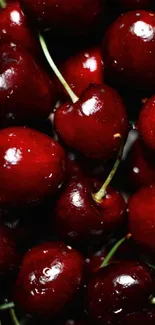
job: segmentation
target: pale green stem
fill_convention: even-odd
[[[18,321],[17,317],[13,308],[11,308],[10,311],[10,315],[14,325],[20,325],[19,321]]]
[[[2,311],[10,309],[15,307],[15,304],[12,302],[8,303],[5,304],[1,305],[0,306],[0,311]]]

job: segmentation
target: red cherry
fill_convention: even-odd
[[[129,154],[126,161],[126,168],[128,180],[132,188],[137,189],[143,186],[148,185],[155,183],[155,165],[154,167],[155,154],[147,148],[141,143],[140,139],[137,139],[133,145]]]
[[[5,9],[1,11],[0,16],[0,42],[1,44],[14,42],[17,45],[21,45],[29,51],[36,54],[39,50],[39,46],[37,42],[33,36],[32,35],[32,30],[29,30],[30,26],[28,26],[27,19],[24,14],[20,6],[20,2],[15,1],[11,3],[5,8]]]
[[[55,91],[53,83],[49,77],[43,69],[39,67],[28,52],[19,46],[4,45],[0,47],[0,106],[1,108],[0,113],[1,125],[10,123],[9,120],[17,119],[18,122],[24,123],[29,122],[33,123],[37,120],[42,120],[47,118],[52,110],[55,102]]]
[[[152,281],[148,267],[142,263],[134,261],[130,261],[126,262],[122,261],[117,263],[112,264],[102,269],[89,280],[87,287],[87,297],[88,311],[89,315],[95,322],[103,324],[111,324],[112,321],[119,321],[122,316],[126,313],[130,311],[134,311],[145,306],[149,302],[149,298],[152,292]]]
[[[86,269],[86,270],[89,276],[90,275],[91,275],[96,272],[99,271],[100,268],[104,260],[108,253],[108,250],[106,246],[103,246],[103,247],[94,253],[89,256],[85,259]]]
[[[121,195],[115,190],[109,187],[105,196],[99,204],[95,202],[92,197],[92,188],[89,182],[83,177],[78,177],[70,180],[66,186],[60,197],[56,202],[55,213],[56,231],[59,237],[64,239],[77,245],[96,242],[97,240],[114,232],[123,223],[125,215],[126,205]]]
[[[104,80],[103,74],[104,66],[102,59],[101,52],[100,48],[95,47],[97,48],[89,48],[78,53],[74,56],[71,57],[59,66],[59,68],[63,76],[67,82],[73,90],[78,95],[76,96],[81,96],[82,92],[92,83],[98,84],[102,84]],[[65,93],[65,96],[68,95],[59,81],[57,81],[59,92],[62,97]]]
[[[61,35],[65,31],[70,34],[75,33],[82,34],[94,24],[98,18],[101,13],[103,4],[103,0],[91,0],[91,7],[89,0],[74,0],[74,2],[71,0],[59,1],[61,0],[39,0],[41,1],[36,0],[30,1],[32,0],[22,0],[21,2],[26,11],[30,14],[33,20],[36,19],[39,24],[43,24],[45,28],[46,27],[51,27],[57,31],[61,31]]]
[[[130,197],[129,204],[129,227],[135,241],[145,253],[149,256],[151,256],[151,254],[155,252],[155,238],[154,234],[155,228],[155,185],[145,187],[141,189],[133,195]]]
[[[155,55],[155,14],[147,11],[133,11],[121,15],[108,29],[105,35],[102,46],[103,58],[108,79],[112,84],[119,85],[117,84],[126,85],[129,87],[140,88],[154,89],[155,85],[155,63],[154,59]]]
[[[26,254],[23,259],[18,277],[15,286],[13,295],[15,303],[22,309],[28,313],[45,316],[51,316],[55,313],[60,311],[65,305],[72,301],[73,297],[77,294],[82,283],[84,265],[84,261],[81,255],[76,251],[62,243],[57,242],[55,243],[46,243],[37,247],[33,248],[28,252]]]
[[[79,100],[75,104],[66,103],[58,108],[55,113],[55,127],[58,134],[65,144],[81,152],[85,155],[94,158],[110,159],[118,150],[120,146],[120,138],[115,138],[115,135],[119,133],[123,141],[125,139],[128,131],[128,121],[123,103],[120,97],[116,91],[108,86],[104,85],[90,85],[88,89],[85,90]]]
[[[0,204],[8,206],[17,206],[35,203],[44,199],[48,194],[55,193],[64,180],[65,174],[65,154],[61,146],[49,137],[43,134],[31,129],[20,127],[14,127],[0,130],[0,181],[1,185],[0,192]]]
[[[142,139],[146,145],[147,146],[151,149],[155,151],[155,110],[154,112],[155,106],[155,96],[154,96],[150,98],[143,107],[141,111],[140,110],[140,114],[138,122],[138,128]]]

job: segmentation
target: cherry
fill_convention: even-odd
[[[152,280],[150,275],[149,268],[144,264],[140,262],[136,261],[124,261],[112,264],[102,269],[97,273],[88,281],[87,290],[87,303],[89,316],[96,322],[100,323],[111,324],[111,321],[119,320],[121,316],[128,312],[138,310],[145,306],[148,302],[152,292]]]
[[[65,305],[69,303],[77,293],[82,283],[84,266],[84,261],[82,256],[76,251],[62,243],[56,242],[51,243],[46,243],[31,249],[30,251],[26,253],[23,259],[18,277],[14,288],[13,295],[15,303],[26,312],[47,317],[51,316],[62,309]]]
[[[55,210],[55,214],[56,232],[60,238],[62,238],[79,246],[85,243],[91,243],[95,242],[102,237],[108,235],[112,233],[123,223],[125,215],[126,205],[121,195],[115,190],[109,187],[107,189],[105,194],[100,202],[95,201],[92,196],[92,188],[89,181],[83,177],[78,177],[70,180],[64,189],[60,197],[56,202]]]
[[[103,42],[102,47],[104,64],[105,64],[106,73],[110,83],[117,85],[127,85],[128,87],[139,88],[154,89],[155,83],[154,74],[155,76],[155,63],[154,59],[155,53],[155,14],[147,11],[132,11],[121,15],[107,30]]]
[[[125,325],[137,325],[137,323],[145,325],[154,325],[155,321],[155,309],[153,308],[149,308],[141,311],[126,315],[123,320]]]
[[[34,124],[34,120],[39,120],[46,119],[52,110],[55,102],[55,95],[56,97],[54,86],[52,81],[43,69],[37,65],[30,54],[25,50],[19,46],[4,45],[0,47],[0,108],[1,106],[0,115],[1,125],[7,125],[14,122],[17,118],[16,124],[17,122],[22,123],[30,122]]]
[[[155,185],[151,185],[153,186],[148,186],[141,189],[133,195],[130,197],[129,204],[129,226],[132,234],[135,241],[145,253],[149,256],[151,256],[155,251],[155,238],[154,234],[155,228]]]
[[[99,0],[91,0],[91,7],[89,0],[76,0],[73,4],[72,0],[67,0],[63,1],[57,0],[45,0],[47,1],[42,0],[40,1],[36,0],[30,1],[32,0],[22,0],[21,2],[26,11],[30,14],[33,20],[36,19],[38,23],[44,25],[44,27],[51,27],[57,31],[61,31],[61,35],[64,32],[71,34],[74,33],[79,34],[83,34],[87,30],[95,23],[102,11],[103,1]]]
[[[88,87],[90,83],[102,84],[104,80],[103,74],[104,66],[102,59],[101,52],[100,48],[96,47],[94,48],[86,49],[82,51],[71,57],[59,66],[59,68],[61,72],[65,79],[73,90],[79,96],[81,95],[84,90]],[[60,95],[68,95],[60,83],[61,82],[57,82]]]
[[[154,144],[155,138],[155,115],[154,111],[155,105],[155,96],[152,96],[144,105],[141,111],[140,112],[138,123],[138,128],[142,139],[146,145],[147,146],[151,149],[155,151],[155,142]]]
[[[39,50],[39,46],[37,42],[33,36],[32,35],[32,30],[30,30],[28,24],[27,19],[22,10],[19,2],[15,1],[15,2],[10,3],[4,10],[0,12],[0,44],[13,42],[17,45],[21,45],[29,51],[36,54]]]
[[[89,276],[90,275],[91,275],[96,272],[99,271],[101,265],[105,259],[108,253],[108,250],[106,246],[101,247],[98,251],[97,251],[89,256],[85,259],[86,269],[86,270]]]
[[[11,128],[4,129],[0,131],[0,181],[1,185],[0,192],[0,204],[8,207],[11,206],[18,206],[29,204],[35,204],[38,202],[43,200],[48,194],[55,193],[63,182],[65,175],[65,154],[61,146],[49,137],[34,130],[22,127],[9,127]]]
[[[154,167],[155,154],[147,148],[141,143],[140,139],[137,139],[133,145],[129,154],[127,157],[126,164],[126,169],[128,177],[128,181],[130,184],[132,188],[137,189],[143,186],[155,183],[155,165]]]

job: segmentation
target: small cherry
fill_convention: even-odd
[[[65,175],[65,167],[66,161],[65,152],[59,144],[49,137],[35,130],[22,127],[10,127],[0,131],[0,181],[1,185],[0,192],[0,205],[9,207],[14,206],[20,206],[30,204],[36,204],[49,195],[56,192],[64,181]]]
[[[16,305],[26,312],[40,316],[49,317],[62,310],[66,304],[71,303],[72,299],[79,291],[82,284],[84,268],[84,258],[76,251],[62,243],[56,242],[49,242],[33,248],[25,254],[21,266],[13,292],[13,298]]]
[[[101,265],[105,259],[108,254],[108,250],[106,246],[104,246],[99,249],[99,250],[94,253],[90,255],[85,259],[86,271],[89,276],[98,271],[99,271]]]
[[[102,60],[102,57],[100,48],[96,47],[92,48],[89,48],[82,51],[71,57],[67,60],[61,64],[60,63],[59,69],[67,82],[71,88],[78,95],[76,96],[81,96],[82,92],[92,83],[97,84],[103,84],[104,80],[104,64]],[[62,86],[58,80],[57,84],[59,91],[59,93],[61,97],[68,96],[68,94]]]
[[[27,50],[36,55],[39,51],[39,44],[38,44],[36,39],[32,35],[32,30],[30,30],[30,26],[28,24],[27,19],[22,10],[19,2],[15,1],[13,1],[13,2],[6,6],[0,13],[0,44],[9,43],[13,42],[17,45],[21,45],[23,47]]]
[[[131,87],[152,90],[155,86],[155,63],[154,59],[155,53],[155,14],[148,11],[132,11],[121,15],[107,30],[102,45],[103,59],[105,66],[105,73],[108,79],[111,84]]]
[[[93,158],[100,158],[108,160],[118,152],[120,145],[120,139],[116,137],[116,134],[120,134],[123,142],[128,134],[128,123],[124,105],[120,97],[116,91],[108,86],[104,85],[90,85],[83,93],[80,99],[75,95],[55,65],[49,53],[43,37],[40,34],[40,42],[44,53],[50,65],[58,78],[68,93],[73,103],[66,103],[56,109],[55,116],[55,128],[59,136],[65,144],[81,152],[86,156]]]
[[[155,110],[154,112],[155,106],[155,96],[152,96],[144,105],[140,113],[138,121],[138,127],[140,134],[141,137],[146,146],[147,146],[154,151],[155,151]]]

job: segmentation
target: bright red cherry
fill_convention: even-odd
[[[155,14],[147,11],[132,11],[121,15],[108,29],[105,35],[102,46],[104,64],[105,64],[106,73],[110,83],[117,85],[126,85],[129,87],[139,88],[154,89],[155,85],[155,63],[154,59],[155,55]]]
[[[130,311],[134,311],[144,307],[148,304],[152,291],[152,280],[150,275],[149,268],[144,264],[140,262],[134,261],[123,261],[116,263],[112,264],[102,269],[92,277],[88,283],[87,288],[87,299],[88,311],[89,315],[96,323],[103,324],[110,324],[115,321],[119,321],[122,316],[126,313]]]
[[[22,127],[13,127],[11,128],[7,128],[0,131],[0,181],[1,185],[0,192],[0,204],[7,206],[17,206],[35,203],[43,200],[48,194],[55,193],[63,182],[65,175],[65,153],[61,146],[51,138],[41,133],[34,130]]]
[[[47,118],[52,110],[55,102],[55,90],[52,81],[46,73],[42,68],[38,66],[30,54],[24,49],[19,46],[4,45],[0,47],[0,122],[1,126],[11,124],[15,119],[16,123],[20,123],[24,124],[28,122],[35,123],[39,120],[39,121]]]
[[[155,151],[155,96],[153,96],[147,101],[140,112],[139,120],[138,121],[138,128],[142,139],[146,145],[147,146],[154,151]]]
[[[77,96],[81,96],[82,92],[91,84],[93,83],[98,84],[103,84],[104,78],[104,65],[102,59],[101,52],[100,48],[95,47],[97,48],[89,48],[84,50],[74,56],[71,57],[59,66],[59,69],[67,82],[76,94]],[[67,96],[68,95],[58,80],[57,82],[59,90],[59,94]]]
[[[103,1],[101,0],[91,0],[91,6],[89,0],[74,0],[74,2],[71,0],[62,0],[64,1],[56,0],[32,0],[34,1],[28,0],[22,0],[21,2],[26,11],[30,14],[34,22],[35,18],[39,24],[43,24],[45,28],[46,27],[51,27],[57,31],[61,31],[61,35],[65,31],[70,34],[75,33],[82,34],[94,24],[100,15],[102,11]]]
[[[38,45],[36,40],[35,39],[32,35],[32,30],[30,30],[30,26],[28,26],[27,19],[24,14],[22,10],[19,2],[15,1],[11,3],[5,8],[5,9],[0,12],[0,44],[9,43],[13,42],[17,45],[20,45],[25,48],[29,51],[36,54],[39,50],[39,45]]]
[[[85,155],[92,158],[101,158],[107,160],[111,158],[120,148],[120,138],[115,136],[119,133],[123,141],[125,139],[128,132],[128,123],[124,105],[120,97],[116,91],[108,86],[104,85],[90,85],[83,93],[79,100],[73,104],[69,103],[65,103],[56,110],[54,124],[55,122],[55,127],[58,134],[65,144],[81,152]]]
[[[129,204],[129,224],[130,230],[136,243],[139,245],[142,250],[150,256],[155,253],[155,238],[154,234],[155,228],[155,185],[145,187],[141,189],[133,195],[130,197]]]
[[[47,317],[59,312],[65,305],[72,301],[73,297],[77,294],[82,284],[84,267],[84,261],[82,256],[76,251],[62,243],[55,242],[53,243],[46,243],[37,247],[33,248],[28,252],[26,254],[23,259],[18,277],[15,286],[13,295],[15,303],[23,310],[30,313]]]

